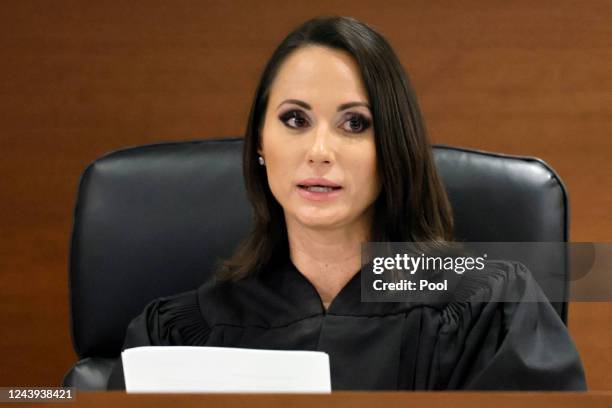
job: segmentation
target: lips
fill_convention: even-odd
[[[311,178],[302,180],[297,183],[298,187],[307,189],[310,188],[314,188],[318,187],[322,188],[333,189],[333,190],[342,188],[341,184],[336,183],[324,178]]]
[[[312,192],[323,193],[341,189],[341,187],[334,187],[324,186],[314,185],[310,186],[302,185],[298,185],[299,188]]]
[[[324,178],[309,178],[301,181],[297,183],[298,191],[302,197],[311,201],[325,201],[334,199],[340,196],[342,189],[341,185]]]

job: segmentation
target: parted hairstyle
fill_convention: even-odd
[[[351,17],[327,16],[310,19],[298,27],[285,38],[276,49],[265,67],[256,90],[246,129],[243,154],[243,173],[247,195],[254,211],[254,223],[252,229],[230,258],[221,262],[216,272],[216,278],[222,281],[239,280],[263,270],[289,254],[287,231],[283,210],[269,188],[265,167],[258,164],[258,150],[261,140],[261,131],[268,104],[270,88],[281,65],[289,55],[298,49],[310,45],[319,45],[348,52],[356,61],[370,102],[375,138],[377,165],[382,181],[381,193],[374,202],[374,214],[371,232],[371,242],[445,242],[453,240],[453,220],[451,207],[446,193],[435,167],[431,146],[416,98],[408,77],[398,58],[385,38],[369,26]]]

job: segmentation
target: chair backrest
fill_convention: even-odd
[[[116,357],[120,352],[127,324],[154,298],[193,289],[208,279],[218,260],[230,255],[240,240],[250,230],[252,213],[245,194],[242,173],[242,138],[169,142],[132,147],[110,153],[92,162],[81,175],[75,211],[70,254],[70,290],[73,346],[80,359],[91,357]],[[536,158],[505,155],[448,146],[436,145],[434,149],[435,162],[449,195],[454,210],[457,237],[465,241],[480,242],[513,241],[568,241],[568,203],[566,191],[558,175],[544,162]],[[567,275],[566,258],[535,260],[543,270]],[[564,322],[566,317],[566,302],[552,302]]]

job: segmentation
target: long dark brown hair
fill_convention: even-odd
[[[320,45],[348,52],[357,62],[371,107],[375,137],[377,164],[382,180],[382,190],[375,202],[371,236],[372,242],[447,242],[453,239],[453,222],[451,206],[434,164],[431,146],[416,98],[408,77],[399,60],[385,38],[367,25],[353,18],[333,16],[314,18],[304,23],[288,35],[276,49],[263,71],[250,112],[245,137],[243,155],[243,172],[248,198],[254,210],[254,226],[250,233],[241,243],[231,258],[221,262],[216,274],[218,280],[238,280],[265,269],[289,254],[287,233],[283,210],[270,190],[265,169],[257,160],[261,137],[260,133],[266,112],[271,85],[283,61],[298,48],[310,45]]]

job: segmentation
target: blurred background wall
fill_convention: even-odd
[[[281,39],[300,22],[320,14],[351,15],[372,25],[388,38],[412,78],[433,142],[543,158],[559,172],[569,191],[571,203],[571,241],[612,241],[612,1],[408,1],[404,2],[336,1],[166,1],[94,2],[59,0],[4,2],[0,7],[0,274],[0,354],[0,385],[56,385],[75,359],[69,334],[67,264],[75,194],[80,173],[90,161],[111,150],[158,141],[242,135],[255,86],[265,62]],[[591,389],[612,389],[608,374],[612,366],[612,303],[573,303],[570,308],[569,327],[581,353]]]

